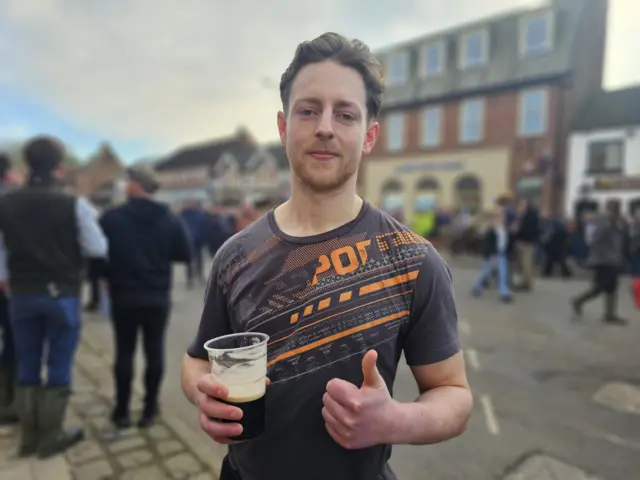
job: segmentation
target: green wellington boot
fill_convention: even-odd
[[[38,399],[37,415],[40,434],[40,441],[38,445],[38,456],[41,458],[46,458],[62,452],[78,443],[84,439],[84,432],[82,428],[75,428],[67,430],[63,429],[65,415],[70,395],[70,389],[67,387],[49,387],[42,389],[41,394]]]
[[[15,407],[19,418],[21,430],[21,441],[18,451],[18,455],[22,457],[35,454],[37,450],[39,439],[37,412],[38,400],[40,393],[41,386],[28,386],[18,385],[15,390]]]

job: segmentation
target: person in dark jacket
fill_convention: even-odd
[[[153,195],[160,185],[149,171],[129,169],[128,202],[105,212],[100,222],[109,242],[108,260],[103,273],[107,281],[111,302],[111,313],[116,343],[116,357],[114,369],[116,396],[115,406],[111,419],[118,428],[126,428],[131,425],[130,408],[131,387],[133,376],[133,364],[138,332],[142,331],[143,343],[146,360],[144,408],[138,425],[145,428],[154,422],[159,412],[158,398],[164,369],[164,352],[165,334],[170,314],[170,293],[172,285],[173,262],[190,263],[191,251],[186,231],[181,221],[170,211],[169,207],[154,200]]]
[[[605,311],[603,320],[608,324],[623,325],[628,322],[617,315],[617,303],[618,279],[625,262],[626,226],[621,216],[620,200],[612,199],[605,204],[606,213],[593,220],[587,240],[589,248],[587,260],[587,265],[593,269],[593,282],[591,288],[586,292],[572,301],[573,311],[580,318],[585,303],[603,294],[605,299]]]
[[[16,378],[16,369],[15,350],[9,312],[8,285],[8,273],[6,267],[6,253],[4,248],[0,248],[0,333],[2,337],[2,348],[0,352],[0,425],[6,425],[16,423],[18,419],[15,409],[14,400],[14,386]],[[13,188],[8,178],[8,174],[11,167],[11,163],[8,155],[0,154],[0,195],[6,193]]]
[[[196,200],[188,200],[184,205],[182,210],[180,216],[188,231],[192,250],[192,260],[187,266],[187,283],[188,287],[192,286],[195,280],[204,283],[203,262],[203,252],[208,242],[208,232],[211,221],[210,215],[203,208],[200,202]]]
[[[508,229],[506,227],[503,209],[497,208],[493,214],[491,224],[487,229],[484,235],[483,244],[483,250],[484,262],[474,284],[472,292],[475,296],[479,296],[482,292],[487,282],[494,270],[497,270],[498,276],[498,284],[499,294],[503,302],[511,302],[512,296],[509,287],[508,262],[508,258],[510,250],[510,242]]]
[[[86,199],[65,192],[59,178],[66,153],[61,143],[51,137],[37,137],[28,142],[24,150],[24,157],[30,173],[27,184],[0,197],[0,228],[6,248],[10,295],[10,307],[17,366],[17,381],[15,403],[21,426],[21,442],[18,455],[24,456],[37,453],[41,457],[47,457],[65,450],[84,439],[82,428],[63,429],[65,415],[71,391],[73,361],[80,338],[81,323],[80,312],[80,296],[84,257],[104,257],[107,247],[105,238],[97,223],[96,212]],[[46,346],[47,384],[43,385],[42,364]]]
[[[539,239],[540,229],[540,223],[538,211],[528,200],[524,199],[519,201],[518,210],[519,215],[517,231],[515,237],[518,260],[521,270],[521,282],[518,286],[518,290],[527,291],[533,287],[534,267],[534,260],[536,248]]]

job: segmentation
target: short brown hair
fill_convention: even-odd
[[[304,42],[298,45],[293,60],[281,77],[280,86],[280,94],[284,110],[287,111],[292,84],[300,70],[305,66],[314,63],[330,60],[334,61],[344,66],[350,67],[359,72],[365,82],[367,110],[369,119],[376,119],[380,111],[384,89],[383,71],[380,63],[372,53],[366,44],[356,39],[351,40],[337,33],[328,32],[312,40]]]
[[[62,163],[65,157],[65,150],[61,143],[52,137],[43,136],[39,136],[28,141],[24,149],[24,158],[31,171],[42,174],[51,173]]]

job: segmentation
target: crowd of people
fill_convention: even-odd
[[[185,264],[188,285],[204,281],[203,249],[212,255],[238,228],[232,216],[207,211],[195,201],[187,201],[178,214],[153,198],[160,186],[150,170],[128,169],[127,174],[127,200],[100,213],[86,198],[74,195],[61,179],[66,157],[65,147],[57,139],[41,136],[26,142],[23,154],[29,173],[24,185],[10,175],[11,165],[8,156],[0,156],[0,232],[3,241],[0,250],[0,326],[2,330],[2,348],[0,358],[0,423],[19,423],[22,432],[19,454],[46,457],[65,450],[84,439],[83,428],[63,429],[64,419],[70,395],[75,354],[80,339],[82,286],[86,275],[90,278],[91,294],[85,310],[98,310],[102,296],[107,298],[115,342],[114,376],[115,396],[111,420],[118,429],[132,426],[130,411],[134,356],[138,335],[141,331],[146,364],[144,379],[145,395],[138,427],[144,428],[153,424],[158,416],[160,389],[163,377],[165,334],[170,315],[173,263]],[[46,365],[46,377],[43,381],[42,363]]]

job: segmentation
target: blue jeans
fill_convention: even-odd
[[[498,286],[500,297],[509,297],[511,294],[509,287],[508,268],[508,260],[506,254],[503,253],[496,256],[496,263],[498,275]],[[486,259],[482,265],[481,270],[476,279],[473,289],[476,292],[480,292],[483,290],[486,280],[488,280],[492,273],[494,268],[494,264],[492,259]]]
[[[44,346],[46,342],[48,355],[47,362],[47,385],[53,387],[70,386],[75,352],[79,341],[81,328],[80,301],[78,297],[53,298],[46,295],[15,295],[10,299],[13,331],[16,355],[18,383],[22,385],[41,385],[42,372],[41,374]]]

